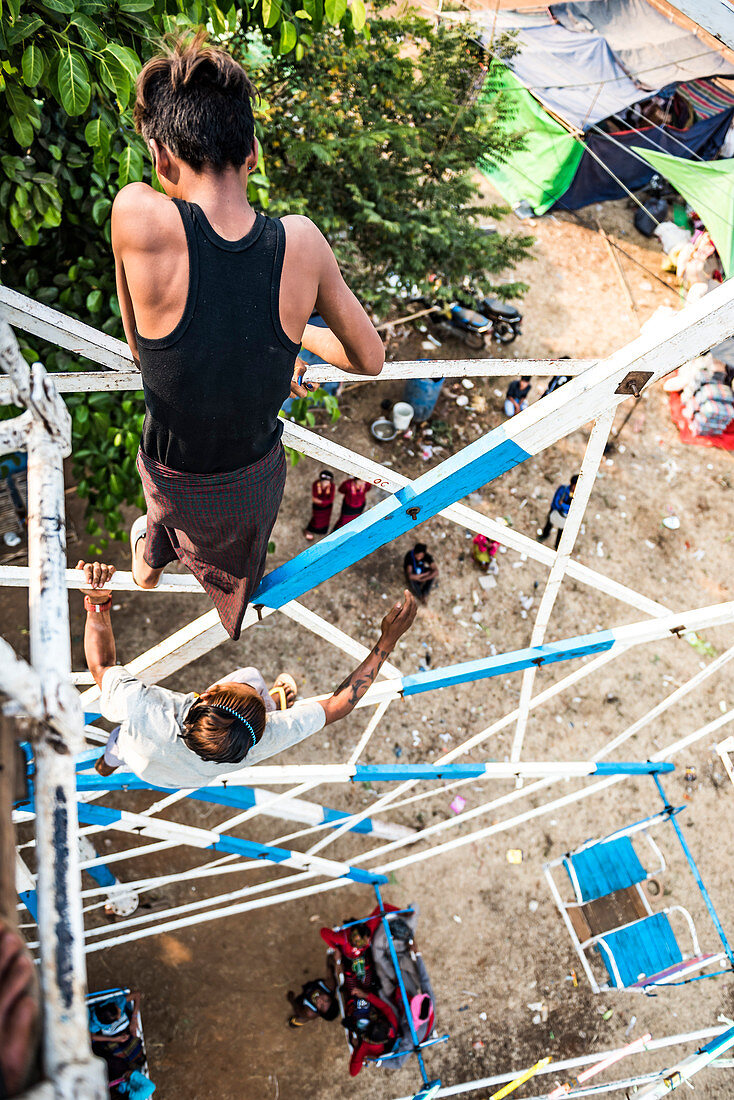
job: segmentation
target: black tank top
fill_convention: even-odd
[[[250,233],[238,241],[225,240],[213,230],[199,205],[175,199],[186,233],[189,261],[189,286],[183,317],[168,336],[158,339],[137,338],[146,408],[141,444],[144,455],[178,471],[206,474],[231,471],[255,463],[271,450],[282,434],[282,423],[277,414],[288,395],[296,357],[301,348],[284,333],[279,316],[279,295],[286,234],[280,221],[258,213]]]

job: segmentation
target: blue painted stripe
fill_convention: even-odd
[[[675,765],[670,762],[641,762],[623,763],[602,761],[596,763],[595,774],[600,775],[634,775],[651,774],[671,772],[675,770]]]
[[[295,857],[303,858],[303,853],[293,852],[289,850],[264,845],[251,841],[220,834],[216,840],[205,847],[209,849],[277,863],[281,863]],[[78,808],[79,821],[85,824],[111,825],[122,820],[123,815],[121,811],[95,804],[79,803]],[[384,883],[388,881],[386,876],[374,874],[357,867],[350,867],[342,877],[366,884]]]
[[[277,608],[309,591],[327,579],[368,556],[372,552],[432,517],[445,508],[529,458],[530,454],[509,438],[504,426],[499,426],[488,433],[350,523],[309,548],[265,577],[252,599],[252,603]],[[412,516],[408,510],[418,510]]]
[[[106,865],[102,864],[91,867],[87,867],[83,869],[100,887],[111,887],[117,884],[117,879]]]
[[[485,764],[462,764],[429,765],[425,764],[398,766],[400,765],[357,765],[353,781],[357,782],[380,781],[399,781],[409,779],[442,779],[479,778],[485,774]]]
[[[97,774],[77,775],[77,792],[125,790],[140,790],[163,791],[172,789],[154,786],[129,772],[116,772],[107,778]],[[255,796],[252,788],[232,786],[227,788],[203,788],[191,791],[187,796],[198,801],[203,801],[220,805],[246,809],[256,805]],[[352,815],[321,805],[322,823],[337,826]],[[363,834],[371,834],[375,828],[372,818],[365,818],[351,826],[349,830]]]
[[[408,696],[458,684],[520,671],[534,665],[538,667],[558,662],[607,651],[612,648],[615,638],[611,631],[608,630],[572,638],[463,663],[413,674],[403,678],[403,695]]]
[[[23,891],[19,892],[19,899],[24,904],[34,921],[38,921],[38,913],[37,890],[31,890],[29,891]]]

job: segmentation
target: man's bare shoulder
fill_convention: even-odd
[[[123,187],[114,199],[112,213],[112,230],[115,243],[154,250],[169,242],[173,236],[182,236],[183,230],[180,215],[171,199],[144,182],[134,182]]]
[[[322,233],[313,221],[305,215],[293,214],[285,215],[280,219],[286,232],[286,239],[289,244],[329,251],[329,245]]]

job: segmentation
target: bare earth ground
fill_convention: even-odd
[[[718,1014],[734,1012],[731,977],[699,982],[646,998],[626,993],[593,997],[582,979],[577,989],[568,978],[577,961],[542,876],[542,860],[656,811],[661,804],[652,783],[628,779],[600,795],[397,872],[384,894],[390,902],[420,905],[419,940],[436,989],[438,1027],[451,1041],[427,1053],[429,1072],[449,1085],[529,1065],[546,1054],[558,1059],[613,1048],[648,1030],[656,1037],[714,1025]],[[335,1096],[389,1100],[415,1092],[419,1081],[416,1065],[395,1072],[369,1067],[350,1080],[342,1028],[322,1022],[298,1032],[288,1031],[286,991],[325,969],[318,928],[373,908],[367,888],[351,887],[159,935],[89,955],[90,989],[126,984],[140,990],[152,1072],[161,1100],[330,1100]],[[734,459],[729,453],[681,445],[659,387],[636,409],[616,451],[604,462],[577,546],[577,559],[671,607],[684,609],[731,599]],[[603,357],[636,336],[639,326],[627,305],[601,238],[566,216],[537,221],[535,255],[517,273],[531,285],[524,304],[525,333],[506,355]],[[419,529],[441,567],[441,584],[394,658],[404,672],[414,671],[430,652],[433,667],[528,645],[534,612],[523,618],[520,596],[542,591],[546,570],[511,551],[501,555],[497,587],[484,594],[468,557],[469,538],[463,529],[437,518]],[[709,661],[684,641],[672,639],[630,651],[531,716],[524,747],[527,759],[585,759]],[[366,762],[393,762],[395,745],[402,749],[401,763],[428,761],[518,705],[520,674],[393,704],[363,757]],[[712,747],[725,730],[685,753],[667,787],[672,803],[686,803],[682,826],[730,936],[734,931],[732,893],[734,792]],[[349,659],[279,615],[172,677],[170,687],[195,691],[240,664],[254,663],[270,677],[287,668],[296,675],[303,696],[331,690],[351,667]],[[413,542],[407,536],[306,596],[303,603],[369,645],[383,615],[402,587],[401,557]],[[472,497],[472,505],[532,536],[545,516],[553,489],[579,467],[588,433],[581,430]],[[342,400],[344,416],[326,435],[413,477],[427,469],[413,441],[376,445],[368,433],[383,398],[400,399],[400,383],[377,383],[349,389]],[[206,597],[121,594],[115,620],[119,660],[129,660],[208,608]],[[734,700],[726,669],[626,745],[616,758],[642,758],[713,719]],[[555,639],[641,619],[642,612],[566,580],[547,637]],[[275,536],[275,565],[300,551],[315,463],[304,460],[291,470]],[[669,826],[658,838],[670,864],[663,878],[665,902],[690,908],[704,949],[717,948],[714,931]],[[487,411],[476,415],[454,404],[462,386],[446,384],[436,415],[453,425],[457,448],[501,421],[502,385],[478,380],[470,396],[484,395]],[[289,758],[304,762],[344,761],[369,717],[363,711],[297,749]],[[657,272],[660,252],[636,233],[625,204],[607,204],[594,213],[624,248]],[[436,836],[437,844],[578,789],[576,782],[564,781]],[[648,275],[622,260],[643,320],[660,304],[675,304],[674,296]],[[451,792],[395,811],[393,819],[419,827],[450,817]],[[697,1096],[719,1100],[734,1095],[731,1071],[710,1069],[696,1079]],[[312,797],[343,809],[361,808],[375,797],[375,791],[319,788]],[[679,1049],[622,1063],[607,1079],[673,1064],[683,1052]],[[170,812],[175,819],[212,828],[228,814],[194,803]],[[508,783],[472,783],[461,788],[469,809],[515,788]],[[291,831],[292,826],[260,817],[243,826],[242,835],[266,841]],[[139,862],[138,870],[162,872],[200,862],[174,851]],[[155,903],[176,904],[208,895],[206,885],[160,889]],[[5,623],[23,622],[24,593],[0,591],[0,612]],[[474,761],[507,757],[513,726],[470,755]],[[372,844],[352,836],[324,853],[353,860]],[[82,668],[80,599],[72,595],[75,668]],[[718,653],[734,643],[729,628],[703,632]],[[415,339],[390,349],[393,359],[422,354]],[[106,802],[138,808],[151,801],[144,795],[122,795]],[[212,890],[225,894],[242,883],[240,875],[213,880]],[[559,667],[538,674],[536,692],[569,671]],[[548,1018],[534,1025],[531,1003],[543,1001]],[[26,636],[8,628],[4,633],[22,651]],[[660,525],[668,513],[681,518],[677,532]],[[522,848],[522,864],[507,863],[508,848]],[[543,1092],[538,1083],[520,1088],[518,1098]],[[447,342],[437,355],[470,354]],[[682,771],[695,766],[697,780],[686,784]],[[114,559],[127,569],[127,555],[120,549]],[[84,547],[68,549],[73,565]],[[119,845],[111,834],[100,847]]]

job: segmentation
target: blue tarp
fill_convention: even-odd
[[[647,184],[654,173],[652,167],[629,149],[633,146],[646,147],[655,152],[663,151],[679,157],[688,155],[692,160],[695,154],[705,160],[710,159],[716,154],[734,117],[734,107],[709,119],[701,120],[685,131],[669,127],[653,127],[611,134],[596,132],[587,134],[585,140],[586,149],[571,185],[552,209],[574,210],[595,202],[624,198],[628,192],[616,183],[611,173],[624,182],[626,188],[633,191]]]
[[[600,35],[572,31],[556,24],[544,26],[522,27],[517,33],[518,52],[510,59],[509,65],[518,78],[548,109],[579,130],[585,130],[596,123],[647,97],[647,93],[630,80],[616,60],[604,39]]]
[[[595,33],[603,37],[626,72],[645,88],[654,91],[671,83],[711,76],[734,76],[734,67],[693,33],[679,26],[645,0],[580,0],[576,2],[552,4],[549,11],[566,28],[573,31]]]

